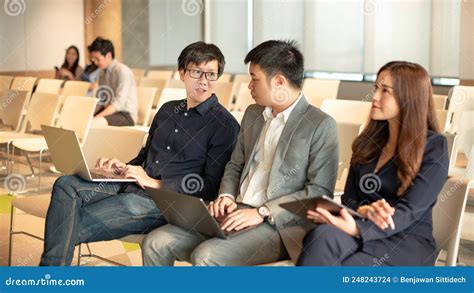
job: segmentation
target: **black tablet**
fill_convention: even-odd
[[[347,210],[353,217],[363,218],[361,214],[346,206],[337,202],[333,199],[326,195],[322,195],[317,197],[306,199],[285,203],[280,204],[279,206],[302,218],[306,219],[307,211],[309,209],[313,210],[317,207],[323,208],[336,215],[339,215],[341,209],[343,208]]]

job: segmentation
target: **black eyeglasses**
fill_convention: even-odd
[[[219,77],[219,76],[217,72],[204,72],[198,69],[187,69],[185,70],[189,72],[189,75],[190,77],[196,79],[200,79],[204,74],[208,81],[216,81]]]

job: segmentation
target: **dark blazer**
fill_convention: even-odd
[[[396,194],[398,184],[396,174],[398,168],[395,160],[391,160],[386,164],[374,175],[374,171],[378,158],[367,164],[351,166],[342,199],[344,204],[354,209],[382,198],[395,208],[393,219],[395,226],[394,230],[389,229],[381,230],[372,221],[356,219],[360,231],[362,250],[373,255],[380,255],[388,249],[400,251],[408,257],[414,253],[418,253],[422,250],[429,255],[434,253],[435,243],[432,234],[432,211],[438,195],[447,179],[449,162],[447,151],[447,140],[443,135],[428,131],[425,149],[420,169],[413,183],[400,198]],[[415,246],[419,248],[414,250]]]

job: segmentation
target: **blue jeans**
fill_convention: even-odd
[[[146,233],[166,223],[152,199],[146,195],[145,191],[141,190],[137,193],[124,193],[119,191],[124,183],[106,182],[97,183],[86,181],[76,176],[62,176],[57,179],[53,187],[51,202],[47,214],[45,232],[44,251],[41,258],[40,265],[51,265],[55,266],[70,265],[73,257],[75,246],[82,243],[117,239],[132,234],[139,234]]]

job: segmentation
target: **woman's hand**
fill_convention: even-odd
[[[384,230],[390,227],[392,230],[396,228],[395,227],[392,216],[394,215],[395,209],[388,204],[384,199],[382,199],[377,201],[370,204],[370,205],[359,208],[358,211],[360,210],[364,212],[366,217],[377,225],[380,229]]]
[[[334,226],[351,236],[356,237],[360,235],[360,232],[353,217],[349,213],[346,209],[342,208],[339,215],[336,216],[332,214],[327,210],[322,208],[317,207],[315,210],[308,210],[307,214],[307,218],[314,221],[314,222],[319,224],[322,223],[329,224]]]

